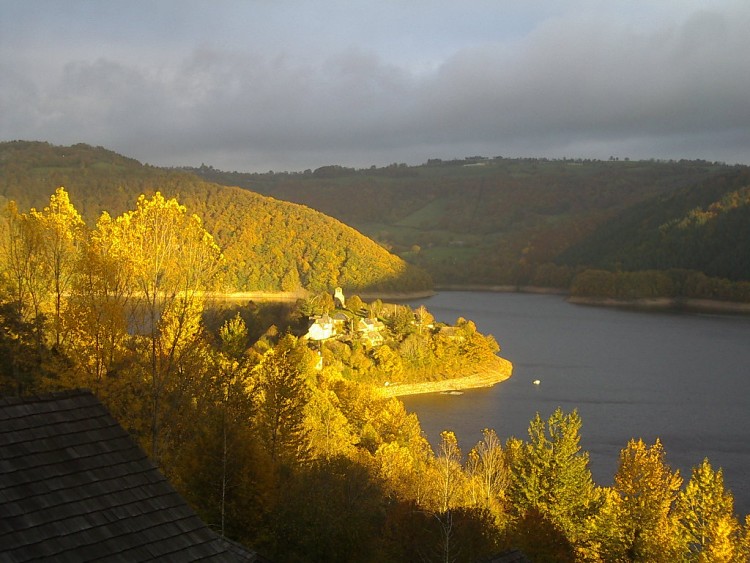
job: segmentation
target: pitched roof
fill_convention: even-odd
[[[0,561],[29,561],[43,559],[78,561],[113,559],[128,561],[254,561],[256,554],[221,538],[206,526],[96,398],[89,391],[68,391],[47,396],[30,398],[0,398]]]

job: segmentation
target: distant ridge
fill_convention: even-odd
[[[428,270],[438,285],[570,288],[574,277],[584,268],[629,269],[688,268],[711,275],[748,279],[738,266],[750,264],[750,260],[740,260],[738,254],[748,253],[748,237],[743,229],[746,207],[723,214],[708,228],[695,228],[726,196],[738,200],[732,193],[747,184],[748,167],[699,160],[651,161],[468,157],[461,160],[442,161],[435,158],[420,166],[392,165],[387,167],[356,170],[331,165],[302,173],[247,174],[224,172],[205,166],[191,170],[209,180],[234,185],[315,208],[357,228],[412,263]],[[661,226],[681,222],[696,206],[704,210],[688,230],[673,229],[666,237]]]

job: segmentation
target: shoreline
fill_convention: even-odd
[[[436,287],[436,291],[480,291],[504,293],[518,293],[567,296],[566,301],[572,304],[649,311],[668,311],[719,314],[750,315],[750,303],[696,298],[674,298],[668,297],[621,299],[604,297],[584,296],[570,296],[568,290],[557,288],[552,288],[533,286],[487,285],[471,284],[473,285],[445,284]]]
[[[245,292],[235,292],[221,293],[217,292],[205,294],[210,299],[216,300],[235,301],[280,302],[294,302],[300,299],[304,299],[314,294],[307,291],[277,292],[269,291],[249,291]],[[360,294],[355,292],[351,292],[350,297],[356,295],[364,300],[372,300],[379,299],[383,300],[406,301],[410,300],[430,297],[436,294],[436,290],[430,289],[410,292],[382,292],[372,291]]]
[[[686,298],[646,298],[624,299],[578,296],[567,297],[568,302],[578,305],[608,307],[652,311],[668,311],[702,313],[750,315],[750,303],[721,301],[717,300]]]
[[[523,293],[534,294],[557,295],[568,295],[568,289],[521,285],[523,286],[510,285],[457,284],[456,284],[443,284],[435,286],[435,291],[479,291],[503,293]]]
[[[466,284],[444,284],[436,285],[434,289],[409,292],[369,292],[360,294],[352,293],[364,300],[373,300],[408,301],[432,297],[439,292],[464,291],[507,293],[516,293],[564,296],[570,304],[650,311],[668,311],[721,314],[750,315],[750,303],[691,298],[672,298],[668,297],[623,299],[588,296],[570,296],[566,289],[530,286]],[[309,296],[309,292],[300,291],[286,292],[254,291],[256,292],[215,293],[208,294],[209,299],[229,301],[285,302],[291,303]]]
[[[497,370],[475,374],[467,376],[437,381],[432,381],[417,383],[392,384],[392,385],[374,388],[376,394],[381,398],[389,398],[420,394],[438,393],[491,387],[510,378],[512,374],[512,363],[504,358],[499,358],[503,363]]]

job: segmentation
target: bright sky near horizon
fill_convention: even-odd
[[[302,170],[329,164],[362,167],[400,162],[419,164],[430,158],[461,158],[468,155],[603,158],[698,158],[750,165],[750,3],[746,0],[469,0],[458,2],[415,0],[214,0],[111,0],[0,0],[0,141],[19,139],[99,145],[160,167],[204,164],[235,171]]]

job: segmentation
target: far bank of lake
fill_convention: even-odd
[[[455,291],[532,294],[565,296],[568,301],[573,304],[641,310],[674,311],[706,313],[750,315],[750,303],[726,301],[711,299],[683,298],[674,298],[668,297],[623,299],[589,296],[570,296],[568,290],[560,288],[553,288],[533,286],[495,285],[484,285],[472,284],[468,285],[445,284],[436,286],[436,291]]]
[[[410,292],[379,292],[375,291],[351,292],[350,295],[356,295],[366,301],[380,300],[398,302],[408,302],[433,296],[440,292],[473,292],[514,293],[565,296],[568,301],[575,304],[626,309],[666,311],[677,311],[707,313],[750,315],[750,303],[734,302],[706,299],[671,298],[667,297],[655,298],[620,299],[585,296],[570,296],[566,289],[531,286],[491,285],[469,284],[465,285],[451,284],[436,285],[435,290],[426,290]],[[292,303],[310,297],[313,293],[304,290],[290,292],[274,291],[264,291],[221,293],[214,293],[207,295],[211,299],[230,302],[239,301],[273,302]]]
[[[571,296],[566,299],[573,304],[643,310],[668,311],[678,311],[700,313],[733,314],[750,314],[750,303],[732,302],[704,299],[661,298],[623,299],[592,297]]]

